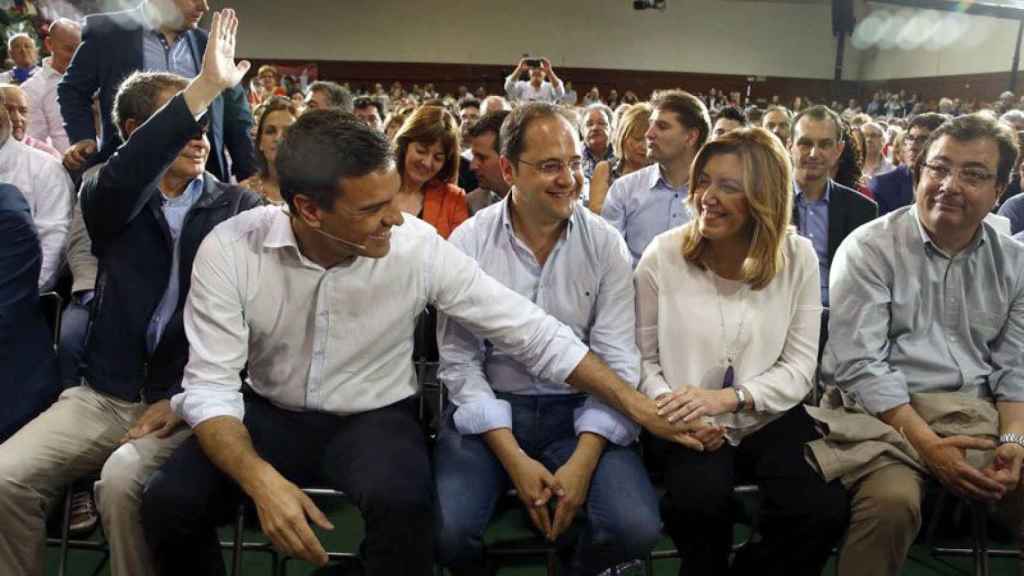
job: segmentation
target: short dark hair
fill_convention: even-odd
[[[465,98],[458,103],[458,110],[460,111],[466,108],[473,107],[480,109],[481,107],[481,103],[479,99],[473,98]]]
[[[499,135],[501,142],[501,154],[514,163],[518,162],[524,148],[527,129],[534,121],[549,118],[561,118],[567,121],[575,133],[579,130],[575,115],[558,106],[542,102],[533,102],[519,106],[510,112],[502,123]]]
[[[916,127],[926,129],[930,132],[934,131],[940,127],[945,122],[950,119],[947,115],[932,112],[928,112],[917,115],[911,119],[907,129],[908,131],[912,128]]]
[[[353,108],[353,98],[349,90],[334,82],[328,81],[314,81],[308,88],[308,93],[317,92],[323,92],[327,97],[328,103],[330,107],[339,108],[343,111],[348,112],[352,112]]]
[[[121,83],[114,101],[113,110],[113,121],[122,140],[127,140],[123,125],[128,119],[133,119],[138,124],[143,124],[156,112],[160,105],[159,97],[169,91],[182,91],[188,84],[188,80],[181,76],[175,74],[163,72],[142,72],[136,71],[130,75]]]
[[[723,119],[731,120],[737,122],[742,126],[745,127],[749,125],[749,120],[745,112],[737,106],[726,106],[721,109],[716,116],[714,120]]]
[[[919,180],[922,169],[930,149],[934,143],[944,136],[948,136],[958,141],[966,142],[982,139],[991,139],[997,144],[999,151],[999,159],[996,177],[996,184],[1003,187],[1008,184],[1020,150],[1016,133],[1011,127],[999,121],[995,117],[982,113],[974,113],[967,115],[962,115],[943,123],[931,132],[921,152],[915,160],[913,170],[915,189]]]
[[[308,196],[323,210],[332,211],[334,203],[339,196],[339,188],[343,179],[360,177],[391,166],[394,160],[390,145],[384,135],[370,127],[350,113],[334,109],[319,109],[304,113],[286,132],[275,161],[282,195],[294,214],[298,212],[293,200],[298,193]]]
[[[365,109],[369,107],[373,107],[377,109],[378,114],[382,121],[386,115],[383,104],[381,101],[375,98],[363,96],[356,98],[353,102],[353,110],[358,109]]]
[[[796,114],[792,123],[793,136],[795,138],[797,126],[802,118],[807,117],[817,121],[831,120],[835,128],[836,142],[838,144],[844,142],[843,135],[843,126],[842,121],[839,115],[831,109],[823,105],[814,105],[803,110]]]
[[[470,129],[467,136],[472,139],[491,133],[495,134],[494,145],[494,151],[501,154],[501,129],[504,121],[511,112],[507,110],[498,110],[483,115]]]
[[[711,123],[707,108],[701,100],[688,92],[681,90],[668,90],[656,93],[652,99],[651,105],[654,110],[666,110],[675,113],[683,125],[689,128],[698,130],[697,149],[705,144],[711,130]]]

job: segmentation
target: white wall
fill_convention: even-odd
[[[513,65],[524,52],[549,57],[555,66],[653,70],[816,78],[832,78],[835,53],[829,2],[807,5],[807,1],[669,0],[667,11],[634,11],[629,0],[213,0],[213,6],[228,5],[238,10],[242,24],[238,54],[254,58],[498,64]],[[858,53],[850,51],[847,79],[856,71]]]
[[[865,28],[855,33],[855,41],[864,41],[861,46],[868,44],[873,47],[863,51],[860,57],[859,80],[872,80],[999,72],[1007,72],[1011,67],[1018,26],[1016,21],[924,10],[896,9],[874,5],[868,18],[861,20],[860,25]]]

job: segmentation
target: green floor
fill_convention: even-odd
[[[355,508],[344,506],[328,513],[336,529],[332,532],[318,532],[326,549],[334,551],[356,551],[362,532],[362,522]],[[924,545],[915,545],[903,572],[906,575],[973,575],[973,566],[970,558],[936,558],[930,555]],[[530,535],[524,516],[514,511],[499,515],[488,534],[488,540],[502,540],[524,538]],[[70,551],[67,576],[109,575],[103,554],[96,552]],[[258,576],[271,576],[271,561],[268,553],[248,552],[243,556],[243,574]],[[500,576],[517,576],[542,575],[546,573],[541,560],[520,559],[499,571]],[[993,576],[1016,574],[1016,560],[995,557],[991,562]],[[676,575],[679,568],[678,560],[655,560],[655,573],[661,576]],[[313,571],[313,567],[298,561],[288,563],[287,573],[291,576],[304,575]],[[49,549],[48,554],[48,574],[56,575],[59,559],[56,549]],[[248,531],[245,538],[257,541],[263,539],[257,531]],[[672,542],[665,538],[657,549],[672,549]],[[822,574],[831,575],[836,574],[831,561]],[[227,539],[231,537],[231,531],[225,530],[222,535]]]

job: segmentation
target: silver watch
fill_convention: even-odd
[[[742,411],[746,403],[746,391],[741,387],[737,386],[733,388],[737,398],[737,403],[736,407],[732,413],[738,413]]]
[[[1020,445],[1020,446],[1024,447],[1024,434],[1016,433],[1003,433],[999,438],[999,445],[1007,444],[1011,443]]]

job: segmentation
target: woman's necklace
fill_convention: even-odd
[[[707,269],[712,278],[716,293],[724,355],[723,362],[726,368],[722,384],[723,388],[733,387],[734,381],[734,361],[739,352],[739,345],[744,331],[747,312],[747,300],[744,294],[740,311],[740,316],[735,336],[730,343],[727,332],[722,293],[719,287],[719,277],[709,266]],[[741,292],[746,290],[746,283],[740,287]]]

